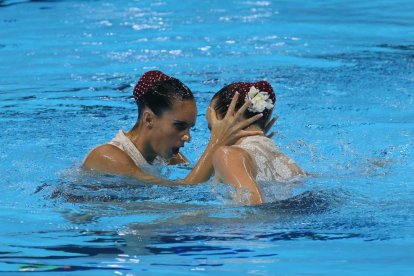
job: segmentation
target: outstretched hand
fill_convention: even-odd
[[[240,93],[235,93],[229,106],[228,110],[226,114],[223,119],[218,119],[215,110],[211,106],[208,108],[207,115],[211,125],[211,136],[210,141],[224,146],[232,145],[239,139],[243,137],[257,135],[263,135],[263,131],[252,131],[244,130],[245,128],[255,122],[264,115],[260,113],[252,117],[247,119],[243,119],[243,115],[246,109],[250,106],[251,102],[247,100],[242,107],[235,113],[235,107]]]
[[[223,119],[218,119],[214,108],[210,107],[207,111],[207,117],[210,124],[211,132],[210,142],[195,166],[188,176],[183,181],[182,179],[181,184],[194,184],[206,181],[209,179],[213,172],[212,156],[216,150],[222,146],[229,146],[234,144],[239,139],[243,137],[255,135],[264,135],[263,131],[249,131],[244,129],[262,117],[262,114],[258,114],[250,118],[246,119],[242,115],[251,103],[248,101],[235,113],[235,108],[239,95],[237,92],[233,97],[226,114]]]

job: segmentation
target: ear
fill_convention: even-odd
[[[147,109],[143,111],[143,126],[146,128],[151,129],[153,127],[156,115],[155,117],[155,115],[151,110]]]
[[[215,100],[213,99],[210,103],[207,109],[206,113],[206,117],[207,121],[211,124],[214,124],[217,120],[217,116],[216,112],[214,108],[215,104]]]

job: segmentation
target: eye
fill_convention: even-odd
[[[182,122],[175,122],[174,125],[177,130],[182,131],[187,129],[187,124]]]

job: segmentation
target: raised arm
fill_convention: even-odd
[[[213,163],[215,174],[222,182],[233,185],[237,190],[237,200],[245,204],[243,195],[244,191],[248,190],[249,194],[248,200],[250,204],[254,205],[263,203],[263,198],[260,190],[256,182],[256,175],[255,162],[246,151],[238,147],[221,147],[217,150],[215,152],[213,156]]]
[[[208,115],[211,119],[211,135],[209,143],[207,147],[195,166],[188,176],[184,180],[174,181],[169,181],[146,173],[135,165],[132,159],[121,150],[114,146],[106,144],[98,147],[88,154],[87,158],[84,161],[84,168],[95,170],[97,171],[124,175],[136,178],[144,182],[165,185],[192,185],[207,181],[213,172],[212,157],[215,150],[222,146],[231,145],[236,141],[242,137],[253,135],[263,134],[263,131],[245,131],[243,129],[260,118],[261,113],[248,119],[241,119],[243,113],[248,107],[250,103],[246,102],[244,106],[237,112],[234,111],[238,96],[236,93],[224,119],[218,120],[213,108],[208,111]],[[181,156],[171,162],[172,164],[185,161],[185,157]]]
[[[195,184],[207,181],[213,173],[213,167],[212,160],[214,152],[218,149],[223,146],[233,145],[237,140],[243,137],[263,134],[263,131],[249,131],[243,130],[261,117],[262,117],[262,114],[258,114],[248,119],[242,119],[243,113],[250,106],[250,101],[248,101],[236,112],[234,111],[239,94],[236,92],[224,118],[219,120],[213,108],[209,108],[206,115],[209,116],[211,124],[211,135],[209,143],[207,147],[191,172],[181,183],[186,184]]]

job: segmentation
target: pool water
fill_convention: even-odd
[[[38,1],[0,0],[0,185],[0,271],[10,273],[21,271],[53,272],[57,274],[100,275],[168,275],[193,273],[273,275],[282,274],[341,274],[408,275],[414,273],[414,187],[414,107],[414,1],[219,1]],[[208,182],[194,187],[172,187],[150,186],[122,177],[88,174],[79,169],[83,159],[90,149],[111,139],[119,129],[130,130],[138,116],[132,96],[132,87],[139,76],[150,69],[158,69],[183,81],[195,94],[199,113],[192,140],[182,151],[194,164],[208,142],[208,132],[204,114],[211,96],[224,85],[236,81],[268,80],[277,92],[275,115],[281,116],[273,128],[277,133],[274,139],[281,149],[311,175],[295,188],[293,196],[253,207],[236,205],[230,198],[234,191],[229,187]],[[171,167],[166,173],[173,179],[185,176],[190,167]]]

